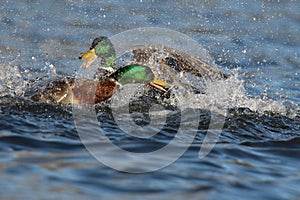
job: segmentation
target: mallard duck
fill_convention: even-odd
[[[208,81],[213,81],[217,79],[223,79],[228,77],[215,68],[207,63],[201,60],[189,55],[184,52],[169,48],[165,46],[159,45],[142,45],[140,46],[136,46],[132,49],[132,53],[134,57],[134,64],[146,65],[150,66],[151,69],[155,75],[156,79],[163,80],[168,83],[177,86],[181,86],[184,79],[184,77],[192,75],[199,78],[199,82]],[[106,37],[100,37],[93,40],[89,51],[88,51],[78,58],[85,60],[82,66],[84,68],[88,68],[97,58],[101,58],[101,64],[100,68],[103,68],[110,71],[115,70],[116,54],[113,46],[110,40]]]
[[[92,105],[106,100],[110,98],[120,86],[132,83],[141,83],[148,84],[153,87],[158,89],[159,92],[165,92],[170,86],[169,84],[163,81],[156,79],[153,73],[149,67],[140,65],[130,65],[120,68],[110,75],[101,79],[97,81],[89,79],[77,79],[73,77],[57,77],[57,79],[49,81],[45,87],[38,86],[41,90],[31,95],[31,100],[59,104],[79,104]],[[32,87],[36,89],[36,87]]]

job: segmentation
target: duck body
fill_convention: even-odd
[[[73,77],[63,77],[59,76],[46,80],[40,81],[31,85],[31,92],[27,92],[27,96],[29,96],[33,101],[46,102],[56,104],[78,104],[91,105],[105,101],[109,99],[122,85],[139,83],[147,85],[152,82],[155,77],[153,73],[149,67],[140,65],[129,65],[119,69],[110,75],[99,80],[84,79],[80,79]],[[44,85],[40,84],[44,82]]]

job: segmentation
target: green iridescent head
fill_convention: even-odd
[[[113,78],[121,84],[124,85],[130,83],[148,83],[154,80],[154,76],[155,77],[152,71],[149,67],[140,65],[132,64],[134,65],[130,65],[120,68],[111,75],[109,76],[112,78]]]
[[[84,68],[88,68],[97,58],[101,58],[101,67],[108,68],[114,68],[116,56],[115,58],[115,51],[111,42],[107,37],[99,37],[95,39],[94,39],[90,48],[90,50],[85,53],[81,56],[78,58],[81,59],[87,60],[83,63],[82,67]]]
[[[143,83],[148,84],[153,87],[165,92],[166,92],[165,88],[170,88],[171,85],[157,78],[154,74],[150,68],[151,67],[135,64],[131,64],[133,65],[128,65],[117,70],[112,74],[111,74],[109,78],[116,80],[119,84],[123,85],[131,83]]]

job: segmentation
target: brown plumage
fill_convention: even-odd
[[[140,46],[136,46],[133,50],[134,57],[138,63],[145,63],[149,62],[149,59],[155,55],[160,59],[155,61],[161,66],[165,66],[160,68],[160,72],[165,71],[170,73],[171,68],[175,73],[181,72],[190,73],[196,76],[211,80],[223,78],[227,78],[227,76],[222,73],[214,67],[207,63],[201,60],[189,55],[184,52],[176,50],[160,45],[144,45]],[[154,67],[150,69],[155,70]],[[163,74],[165,73],[160,73]]]
[[[116,81],[111,79],[106,79],[102,80],[97,83],[96,82],[91,80],[77,81],[74,86],[72,90],[73,94],[73,103],[79,104],[83,104],[92,105],[106,100],[110,98],[114,93],[118,87],[118,85]]]

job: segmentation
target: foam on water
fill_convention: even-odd
[[[227,79],[223,80],[218,80],[211,82],[207,82],[205,92],[204,94],[199,94],[187,93],[184,95],[177,95],[177,98],[180,98],[180,101],[184,103],[187,107],[198,108],[212,108],[216,112],[220,112],[220,114],[224,112],[224,109],[248,108],[252,111],[262,115],[267,113],[270,114],[277,114],[290,117],[295,117],[297,113],[298,108],[294,103],[287,100],[274,100],[266,96],[260,97],[251,97],[246,91],[244,87],[244,81],[239,79],[239,75],[237,71],[233,71],[231,76]]]

